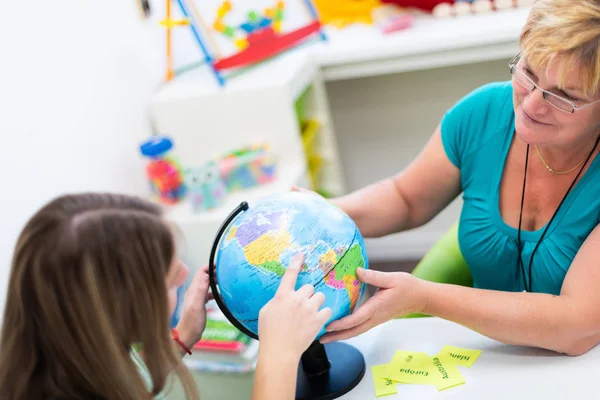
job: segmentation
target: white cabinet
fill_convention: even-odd
[[[209,212],[193,213],[187,200],[168,209],[168,217],[178,225],[185,237],[186,247],[183,251],[184,258],[195,265],[208,264],[210,249],[219,225],[241,201],[251,202],[270,193],[290,190],[292,185],[309,186],[308,164],[303,144],[298,109],[305,118],[318,121],[319,127],[315,140],[318,153],[322,156],[322,189],[333,195],[342,194],[345,189],[323,82],[319,71],[306,52],[299,49],[288,52],[247,70],[228,80],[225,88],[220,88],[211,74],[208,65],[184,74],[162,87],[154,96],[150,106],[151,116],[158,131],[173,138],[175,144],[174,151],[184,166],[199,166],[234,149],[260,142],[268,143],[278,158],[278,179],[273,183],[229,194],[225,204]]]

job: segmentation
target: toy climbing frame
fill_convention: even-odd
[[[247,35],[240,39],[236,39],[237,52],[227,56],[221,56],[215,40],[212,39],[211,28],[203,20],[192,0],[176,0],[182,13],[190,28],[194,38],[203,54],[206,61],[220,86],[225,86],[226,79],[225,72],[247,67],[265,60],[292,48],[308,38],[319,36],[321,40],[325,41],[326,37],[324,33],[315,8],[310,0],[302,0],[310,19],[308,24],[287,32],[281,32],[280,23],[273,15],[261,16],[255,13],[251,14],[250,20],[235,28],[227,26],[227,33],[224,28],[221,33],[226,33],[233,38],[232,29],[239,29]],[[219,13],[216,25],[219,24],[231,6],[229,1],[225,1]],[[271,13],[283,8],[283,1],[275,1],[276,6]]]

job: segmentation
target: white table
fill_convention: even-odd
[[[367,369],[364,377],[354,389],[338,399],[343,400],[393,400],[397,399],[440,400],[454,399],[467,400],[549,400],[594,399],[600,395],[600,345],[583,356],[573,357],[535,348],[506,345],[490,339],[460,325],[437,318],[416,318],[390,321],[346,342],[360,350],[365,358]],[[371,366],[390,362],[396,350],[421,351],[433,356],[445,345],[481,350],[481,354],[471,368],[458,367],[465,380],[465,384],[438,392],[432,385],[397,384],[398,394],[376,398],[371,373]],[[253,374],[237,375],[194,374],[201,391],[201,398],[216,400],[250,400],[253,384]],[[179,388],[168,397],[174,400],[181,399],[182,392]]]
[[[460,325],[437,318],[419,318],[394,320],[379,326],[362,335],[347,341],[363,352],[367,366],[367,372],[358,386],[340,399],[347,400],[375,399],[370,366],[380,364],[389,363],[396,350],[405,350],[420,351],[434,355],[445,345],[482,350],[481,355],[471,368],[459,367],[466,384],[438,392],[433,386],[397,384],[398,394],[381,397],[378,399],[417,399],[421,400],[434,399],[496,399],[500,400],[515,399],[573,399],[596,398],[600,392],[600,346],[580,357],[571,357],[540,349],[506,345],[490,339]]]

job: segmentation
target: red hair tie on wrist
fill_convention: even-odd
[[[191,355],[192,353],[190,349],[179,339],[179,334],[176,328],[172,328],[171,331],[172,336],[173,340],[177,342],[187,353]]]

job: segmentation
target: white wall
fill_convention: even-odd
[[[1,3],[0,46],[3,50],[0,63],[0,209],[0,311],[3,307],[12,251],[19,231],[34,211],[51,198],[62,193],[91,190],[102,190],[144,194],[146,189],[143,173],[143,162],[138,155],[137,144],[149,134],[144,113],[144,104],[163,74],[162,30],[153,22],[141,21],[134,0],[83,1],[79,0],[33,1],[26,10],[15,1]]]

